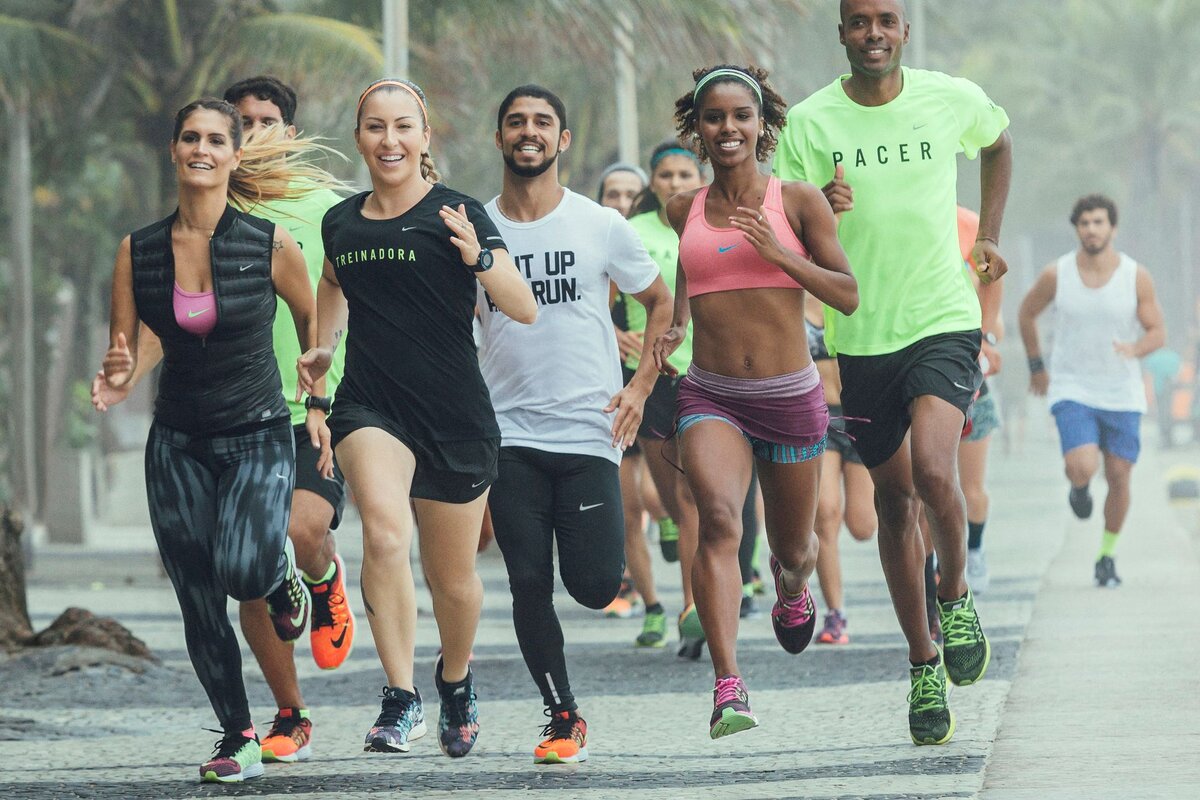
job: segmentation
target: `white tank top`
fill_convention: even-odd
[[[1048,398],[1051,405],[1061,400],[1070,400],[1101,410],[1146,412],[1146,399],[1139,360],[1122,357],[1114,350],[1114,342],[1134,343],[1144,332],[1137,316],[1137,263],[1122,252],[1117,267],[1105,285],[1092,289],[1083,284],[1076,261],[1076,251],[1071,251],[1057,261],[1057,284],[1054,305],[1053,345],[1048,365],[1050,380]]]

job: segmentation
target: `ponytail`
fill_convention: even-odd
[[[311,161],[318,155],[335,155],[344,158],[340,153],[312,138],[303,137],[287,138],[283,126],[274,126],[255,134],[243,147],[243,155],[239,166],[231,173],[228,189],[228,196],[231,203],[243,210],[248,210],[262,202],[297,199],[314,190],[323,188],[346,192],[350,187]]]

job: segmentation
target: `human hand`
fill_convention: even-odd
[[[450,241],[459,249],[464,265],[473,266],[477,264],[482,247],[479,243],[475,230],[466,213],[465,204],[460,204],[456,210],[444,204],[438,213],[452,233]]]
[[[296,365],[298,377],[298,383],[295,401],[300,402],[305,393],[314,394],[315,384],[327,371],[331,365],[333,353],[331,349],[315,347],[302,354],[297,360]]]
[[[972,261],[975,265],[975,271],[982,283],[987,284],[999,279],[1009,270],[1006,260],[1000,255],[996,243],[989,239],[978,239],[975,243],[972,250]]]
[[[686,333],[684,327],[678,326],[668,329],[656,339],[653,349],[656,369],[662,374],[673,377],[677,375],[678,371],[668,360],[669,356],[682,344]]]
[[[842,214],[853,209],[853,189],[844,179],[844,166],[840,164],[835,167],[834,179],[821,188],[836,217],[840,221]]]
[[[103,369],[100,369],[94,377],[91,386],[91,403],[98,412],[105,412],[111,407],[125,400],[131,391],[131,386],[127,381],[122,387],[113,387],[108,382]]]

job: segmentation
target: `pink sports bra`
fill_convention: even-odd
[[[763,259],[741,231],[735,228],[716,228],[705,220],[705,203],[710,187],[706,186],[698,192],[693,201],[679,246],[679,258],[686,275],[688,296],[692,297],[713,292],[757,288],[784,288],[800,290],[804,288],[778,267]],[[796,236],[784,212],[779,178],[770,176],[764,201],[765,215],[770,222],[780,243],[807,258],[810,254]]]
[[[173,294],[173,308],[177,323],[184,331],[200,337],[206,336],[215,328],[216,320],[215,295],[213,291],[199,293],[185,291],[176,282]]]

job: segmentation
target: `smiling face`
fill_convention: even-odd
[[[703,90],[697,114],[697,132],[714,167],[731,167],[747,159],[756,159],[756,147],[763,123],[756,96],[745,82],[731,80],[714,83]]]
[[[655,167],[651,179],[650,187],[655,194],[661,206],[665,206],[668,200],[676,194],[698,188],[702,185],[702,181],[699,168],[695,160],[687,156],[677,154],[662,157]]]
[[[560,154],[568,149],[571,139],[570,131],[561,129],[561,123],[552,106],[545,99],[525,96],[516,98],[506,110],[496,135],[496,144],[508,169],[517,176],[525,178],[534,178],[544,173],[552,167]]]
[[[430,133],[415,97],[404,89],[385,87],[371,92],[363,102],[359,114],[359,124],[355,131],[356,146],[369,170],[374,186],[396,186],[413,179],[421,180],[420,162],[422,154],[429,149]]]
[[[900,66],[903,47],[909,40],[909,27],[902,3],[898,0],[845,0],[842,4],[842,22],[838,25],[840,41],[844,46],[852,72],[878,78],[890,74]]]
[[[203,188],[227,186],[230,175],[240,162],[242,151],[240,147],[235,147],[235,136],[231,129],[232,121],[227,115],[215,110],[199,108],[187,115],[181,125],[179,135],[171,144],[171,156],[176,168],[177,179],[180,187]]]

